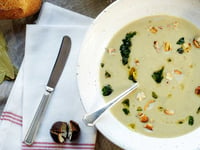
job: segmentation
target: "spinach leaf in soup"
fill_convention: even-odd
[[[113,91],[112,87],[110,86],[112,85],[107,84],[109,85],[104,86],[102,89],[102,95],[105,96],[109,96]]]
[[[162,67],[162,68],[154,72],[153,71],[152,77],[156,83],[161,83],[161,82],[163,78],[163,73],[164,67]]]
[[[134,32],[131,32],[127,33],[124,39],[122,39],[122,44],[120,46],[120,51],[122,59],[122,64],[124,65],[128,64],[128,59],[131,51],[130,49],[132,45],[131,40],[136,34],[135,30]]]
[[[194,120],[193,116],[190,115],[188,118],[188,124],[192,126],[194,124]]]
[[[184,37],[181,37],[176,43],[176,44],[181,45],[185,43],[185,41]]]

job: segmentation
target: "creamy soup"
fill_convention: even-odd
[[[157,137],[170,137],[179,136],[189,132],[199,127],[200,123],[200,30],[189,22],[183,19],[171,16],[161,15],[142,18],[129,24],[116,33],[105,50],[100,67],[100,80],[103,97],[107,102],[128,88],[136,82],[139,82],[139,88],[124,98],[115,106],[111,110],[113,114],[117,119],[131,130],[147,135]]]

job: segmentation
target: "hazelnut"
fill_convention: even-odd
[[[68,137],[70,141],[77,139],[80,134],[80,128],[78,124],[79,123],[77,123],[74,121],[70,120],[69,124]]]
[[[51,136],[56,143],[64,143],[66,140],[67,139],[68,127],[67,123],[65,122],[57,121],[59,122],[55,122],[52,126],[50,130],[50,132]]]

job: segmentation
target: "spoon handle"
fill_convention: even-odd
[[[138,83],[135,83],[135,84],[130,87],[130,88],[123,92],[112,100],[106,104],[102,107],[91,113],[85,114],[83,118],[83,121],[89,126],[94,126],[96,122],[102,115],[105,111],[109,109],[117,103],[124,97],[127,96],[127,95],[138,87]]]

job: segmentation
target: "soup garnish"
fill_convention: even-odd
[[[102,94],[105,100],[108,101],[120,94],[125,89],[126,89],[136,82],[140,83],[140,87],[127,96],[119,103],[111,109],[112,113],[119,121],[132,130],[149,136],[162,137],[171,137],[183,135],[199,127],[200,125],[200,80],[199,76],[200,72],[200,65],[199,61],[200,55],[200,30],[190,22],[178,17],[164,15],[147,17],[137,20],[129,24],[116,33],[108,45],[103,56],[100,68],[100,84],[102,88]]]

